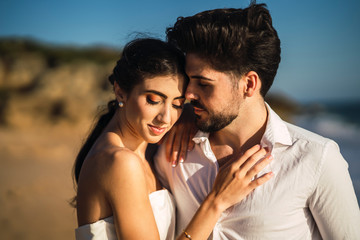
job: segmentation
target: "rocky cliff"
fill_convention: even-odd
[[[10,39],[1,39],[0,44],[0,122],[1,126],[20,127],[26,127],[44,124],[56,124],[62,122],[76,123],[85,119],[92,118],[98,107],[104,104],[113,97],[111,87],[107,80],[120,54],[119,50],[100,47],[94,48],[78,48],[62,46],[52,46],[28,40]]]

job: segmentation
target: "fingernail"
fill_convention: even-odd
[[[269,160],[273,160],[274,158],[271,154],[268,158]]]
[[[181,163],[185,162],[184,161],[183,157],[181,157],[179,161]]]
[[[172,163],[172,167],[176,167],[176,161],[173,161]]]

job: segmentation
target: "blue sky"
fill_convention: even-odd
[[[282,46],[282,59],[278,73],[271,91],[275,93],[283,93],[299,101],[342,100],[350,99],[355,100],[360,100],[360,77],[358,73],[360,69],[360,1],[356,0],[264,0],[259,1],[267,4],[273,18],[273,23],[278,32]],[[0,37],[10,36],[31,37],[49,43],[84,46],[101,44],[119,47],[134,37],[134,32],[144,32],[149,33],[156,37],[164,38],[165,29],[173,24],[178,16],[189,16],[201,11],[215,8],[234,7],[245,7],[249,4],[249,0],[220,0],[216,1],[206,0],[182,0],[126,1],[104,0],[100,1],[68,0],[59,1],[51,0],[0,0]]]

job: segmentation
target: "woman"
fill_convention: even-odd
[[[180,116],[184,102],[184,96],[187,80],[184,70],[184,57],[182,53],[167,43],[153,39],[139,39],[129,43],[123,50],[122,56],[115,67],[113,73],[109,78],[114,87],[116,100],[110,101],[108,105],[109,112],[102,116],[77,156],[74,168],[75,178],[78,185],[76,201],[78,224],[76,235],[77,240],[90,239],[174,239],[175,219],[175,207],[171,194],[161,186],[156,177],[151,164],[145,158],[145,151],[148,143],[157,143],[173,125]],[[220,172],[218,178],[225,178],[224,184],[215,183],[213,192],[206,199],[184,233],[178,239],[191,239],[189,232],[195,237],[207,238],[220,215],[225,209],[240,201],[257,186],[261,185],[271,177],[270,173],[254,181],[250,180],[271,160],[267,157],[253,168],[251,167],[265,155],[266,151],[256,146],[232,165],[225,168]]]

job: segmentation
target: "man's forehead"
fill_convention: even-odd
[[[235,78],[233,74],[229,72],[225,72],[219,71],[215,69],[211,66],[211,64],[206,61],[201,57],[199,55],[193,54],[187,54],[186,59],[186,72],[190,79],[192,78],[208,80],[213,80],[230,79]]]
[[[197,74],[208,71],[215,70],[213,69],[212,69],[211,65],[198,55],[190,53],[186,55],[186,72],[197,73]]]

